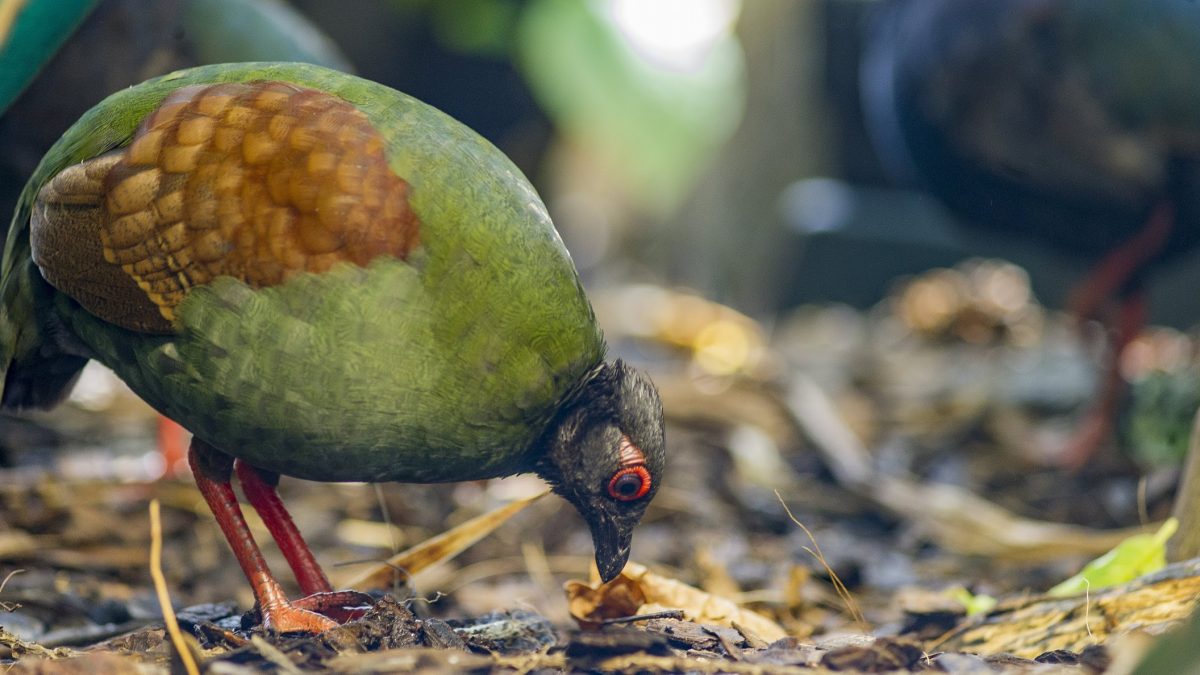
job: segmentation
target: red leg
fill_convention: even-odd
[[[1096,265],[1085,279],[1075,287],[1068,302],[1069,311],[1081,321],[1098,317],[1102,307],[1111,299],[1121,294],[1152,259],[1162,251],[1174,227],[1174,208],[1168,203],[1162,203],[1154,209],[1146,223],[1136,234],[1111,252]]]
[[[1062,461],[1063,465],[1070,468],[1079,468],[1091,457],[1104,439],[1110,434],[1126,384],[1120,370],[1121,356],[1126,346],[1135,339],[1145,324],[1147,303],[1145,291],[1139,288],[1128,293],[1119,300],[1118,314],[1111,328],[1111,343],[1104,374],[1100,384],[1099,397],[1084,417],[1068,445]]]
[[[331,585],[297,528],[277,493],[278,474],[270,473],[256,468],[241,460],[235,460],[234,467],[246,498],[259,514],[287,560],[303,592],[307,595],[332,592]]]
[[[1077,468],[1087,461],[1112,430],[1118,406],[1125,384],[1120,372],[1120,357],[1125,347],[1133,340],[1144,325],[1146,310],[1145,294],[1140,287],[1139,279],[1144,268],[1165,246],[1175,225],[1174,206],[1165,202],[1155,207],[1145,225],[1133,236],[1103,258],[1076,288],[1068,302],[1069,309],[1079,322],[1099,317],[1106,305],[1115,297],[1118,301],[1116,320],[1106,322],[1111,339],[1108,361],[1101,383],[1099,398],[1085,416],[1067,446],[1062,462],[1065,467]]]
[[[337,626],[335,622],[319,614],[292,606],[268,568],[260,550],[254,540],[231,487],[232,459],[226,455],[193,437],[189,455],[189,460],[197,485],[214,515],[252,587],[264,619],[265,626],[278,632],[299,632],[318,633]]]

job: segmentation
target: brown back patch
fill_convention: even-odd
[[[169,322],[190,288],[221,276],[233,276],[254,287],[273,286],[300,272],[323,272],[341,260],[363,266],[381,254],[403,259],[418,243],[419,221],[407,204],[408,184],[392,172],[387,164],[384,139],[360,110],[335,96],[278,81],[184,87],[172,93],[143,123],[104,181],[104,219],[99,231],[105,260],[128,273]]]

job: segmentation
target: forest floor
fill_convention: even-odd
[[[591,541],[583,521],[556,496],[533,500],[455,558],[427,560],[403,584],[387,573],[363,588],[364,574],[391,555],[545,489],[532,477],[436,486],[309,483],[285,478],[280,493],[336,586],[353,583],[376,599],[364,617],[318,636],[264,634],[245,580],[188,475],[163,478],[156,416],[104,370],[89,368],[71,401],[56,410],[0,420],[0,662],[11,673],[186,673],[180,648],[206,673],[567,672],[710,672],[753,673],[874,672],[1128,672],[1150,642],[1189,615],[1200,592],[1197,565],[1182,562],[1114,587],[1044,595],[1091,560],[1136,533],[1153,533],[1169,514],[1178,476],[1178,448],[1186,445],[1192,393],[1144,384],[1195,368],[1190,337],[1166,329],[1148,333],[1127,368],[1140,381],[1117,433],[1078,469],[1066,469],[1061,451],[1092,394],[1099,357],[1088,355],[1069,319],[1036,306],[1014,269],[989,262],[920,277],[866,313],[841,307],[801,308],[767,326],[689,295],[642,287],[597,294],[596,305],[615,353],[647,367],[660,387],[668,420],[669,467],[665,483],[635,535],[630,569],[607,588],[590,583]],[[152,579],[151,546],[158,540],[169,602],[183,635],[172,641]],[[283,557],[268,543],[264,553],[293,594]],[[150,502],[162,505],[161,527],[151,528]],[[258,520],[250,518],[261,542],[270,539]]]

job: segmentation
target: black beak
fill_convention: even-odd
[[[606,583],[619,575],[628,560],[632,535],[632,527],[609,519],[603,515],[590,523],[595,551],[596,562],[601,578]]]

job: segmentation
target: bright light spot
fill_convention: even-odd
[[[989,308],[1001,314],[1014,314],[1028,305],[1031,299],[1031,292],[1028,274],[1022,269],[1014,264],[998,261],[982,261],[970,272],[979,290],[981,300],[992,307]]]
[[[740,10],[740,0],[609,0],[607,9],[610,19],[633,50],[646,61],[665,69],[683,72],[696,72],[703,66],[712,50],[730,30]]]
[[[650,284],[631,284],[620,293],[619,305],[622,310],[620,327],[623,332],[642,338],[652,338],[664,331],[672,312],[672,296],[670,292],[660,287]]]
[[[103,410],[110,406],[117,395],[120,384],[115,374],[107,368],[94,361],[89,361],[72,391],[69,400],[73,403],[87,410],[94,411]]]
[[[783,460],[778,445],[767,433],[756,427],[741,425],[730,432],[728,444],[730,453],[740,474],[751,482],[765,487],[782,488],[787,487],[793,478],[794,472]]]
[[[718,375],[731,375],[747,364],[751,355],[751,339],[744,327],[732,321],[718,320],[704,327],[695,338],[695,358],[697,363],[708,372]]]
[[[136,474],[139,476],[146,476],[153,480],[162,477],[166,472],[166,460],[160,451],[155,450],[151,452],[143,453],[138,460],[136,464]],[[184,470],[190,471],[190,467]],[[186,465],[186,461],[181,462]]]
[[[1120,356],[1120,366],[1122,374],[1127,380],[1139,380],[1154,372],[1175,373],[1187,368],[1193,359],[1193,348],[1190,340],[1185,334],[1170,328],[1156,327],[1147,329],[1126,346]]]
[[[826,178],[811,178],[797,181],[786,188],[781,198],[781,207],[791,223],[805,233],[828,232],[844,228],[856,213],[858,198],[854,188],[841,180]]]

